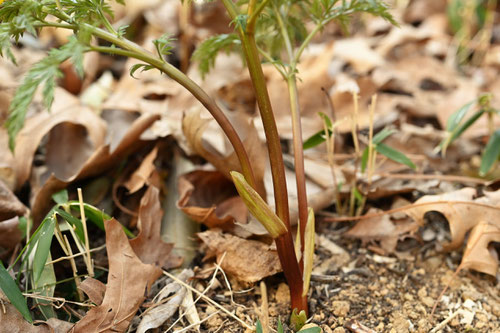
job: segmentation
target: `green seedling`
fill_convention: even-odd
[[[453,113],[448,119],[446,127],[446,136],[441,142],[437,149],[441,151],[444,157],[448,147],[468,129],[482,117],[486,116],[488,121],[489,133],[489,139],[483,152],[479,172],[479,176],[485,176],[491,170],[493,166],[500,157],[500,129],[494,130],[494,117],[500,115],[500,111],[491,107],[490,102],[492,97],[491,94],[484,94],[475,100],[466,104]],[[470,117],[466,118],[466,114],[473,109],[477,109]]]
[[[72,215],[70,211],[81,204],[74,201],[69,201],[67,191],[63,190],[53,195],[53,199],[56,203],[31,236],[12,265],[9,270],[21,260],[18,281],[21,277],[20,273],[24,270],[28,273],[32,291],[45,296],[53,296],[54,290],[57,283],[50,253],[52,242],[55,237],[67,255],[71,255],[71,247],[66,237],[62,235],[62,231],[68,231],[72,236],[75,244],[83,254],[86,240],[82,220]],[[27,304],[18,287],[2,264],[0,266],[0,287],[4,292],[9,300],[21,313],[28,321],[32,322],[31,314],[27,308]],[[104,226],[104,221],[112,218],[90,204],[83,204],[88,220],[100,228]],[[55,313],[51,306],[47,305],[48,301],[36,299],[35,302],[39,304],[42,314],[47,318],[56,317]],[[29,235],[31,231],[29,227],[24,227],[26,234]],[[129,230],[124,227],[124,231],[130,236],[134,236]],[[86,258],[86,265],[91,265],[90,258]],[[75,278],[79,278],[74,271]]]
[[[17,40],[25,33],[36,35],[38,30],[47,27],[53,27],[71,30],[74,34],[66,45],[50,51],[47,57],[32,67],[18,89],[9,108],[8,128],[11,148],[15,146],[15,137],[22,127],[27,110],[38,86],[42,86],[45,105],[49,108],[52,103],[56,79],[62,75],[58,65],[70,58],[81,76],[83,72],[82,59],[85,52],[98,52],[134,58],[143,62],[131,68],[131,75],[138,70],[158,69],[187,89],[212,115],[227,136],[239,160],[241,174],[232,173],[235,183],[250,211],[255,214],[274,238],[284,274],[290,288],[292,309],[307,315],[307,295],[314,240],[314,229],[310,225],[314,223],[308,211],[303,156],[303,144],[300,121],[297,84],[298,74],[297,67],[304,51],[312,40],[329,22],[336,20],[346,29],[350,18],[355,12],[367,12],[381,17],[396,25],[383,0],[315,0],[304,2],[289,0],[253,0],[237,2],[230,0],[221,0],[232,21],[233,33],[212,37],[202,44],[194,54],[194,58],[199,61],[201,73],[205,74],[215,62],[215,57],[220,50],[236,50],[242,54],[249,72],[264,128],[274,187],[275,215],[270,214],[269,206],[258,195],[252,164],[238,134],[219,106],[200,86],[165,59],[165,55],[172,51],[170,36],[164,36],[154,41],[156,54],[151,53],[125,37],[125,29],[115,30],[108,19],[112,14],[109,1],[101,0],[9,0],[0,5],[0,53],[12,58],[11,39]],[[287,84],[291,108],[299,217],[298,244],[296,254],[291,228],[284,166],[280,140],[262,68],[262,59],[274,65]],[[91,40],[105,41],[107,46],[96,46]],[[306,23],[311,23],[311,30],[306,29]],[[51,213],[62,215],[58,210]],[[49,21],[48,15],[56,19]]]

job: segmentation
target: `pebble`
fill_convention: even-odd
[[[345,301],[334,301],[332,304],[333,311],[334,315],[338,316],[339,317],[346,317],[350,309],[350,305],[349,302]]]
[[[342,327],[338,327],[334,329],[333,332],[334,333],[345,333],[345,329]]]

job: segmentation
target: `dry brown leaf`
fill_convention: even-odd
[[[137,256],[132,249],[120,223],[113,219],[105,222],[106,236],[106,244],[109,263],[109,267],[108,280],[106,286],[106,291],[103,301],[101,305],[91,309],[74,327],[71,332],[77,333],[92,332],[125,332],[129,326],[130,322],[143,302],[151,287],[151,285],[162,273],[161,269],[154,265],[143,263]]]
[[[15,333],[49,333],[50,329],[45,325],[33,325],[26,321],[18,310],[14,306],[9,303],[8,299],[0,288],[0,329],[2,332]]]
[[[253,240],[248,240],[218,231],[209,230],[198,234],[198,236],[208,248],[207,256],[215,255],[219,263],[224,271],[241,281],[252,283],[256,282],[264,278],[275,274],[281,271],[281,267],[276,250],[271,250],[271,246],[261,242]],[[221,261],[223,255],[225,259]]]
[[[196,154],[201,156],[211,163],[214,167],[225,175],[229,179],[231,179],[229,172],[234,171],[242,172],[239,161],[234,151],[225,156],[215,149],[210,143],[209,139],[204,137],[207,127],[212,120],[200,118],[200,114],[198,110],[193,110],[185,114],[182,123],[183,132],[190,146]],[[243,142],[252,165],[258,188],[264,189],[264,185],[263,181],[266,164],[266,149],[264,143],[259,138],[258,132],[249,118],[242,113],[236,113],[229,117],[232,124]],[[221,133],[221,129],[217,128],[217,131]],[[262,189],[260,193],[264,193]]]
[[[134,193],[140,189],[146,184],[147,184],[148,180],[155,169],[154,162],[157,156],[158,151],[158,147],[156,146],[151,152],[146,155],[140,165],[137,169],[123,185],[129,190],[129,194]]]
[[[422,226],[425,223],[424,218],[425,213],[429,211],[437,211],[443,214],[449,223],[452,241],[444,247],[450,249],[455,249],[461,246],[467,232],[473,228],[479,221],[493,221],[498,212],[498,208],[496,209],[487,205],[475,203],[473,199],[477,191],[473,188],[464,188],[459,190],[438,195],[428,195],[421,198],[414,203],[412,207],[405,212]]]
[[[80,289],[87,295],[91,302],[97,305],[101,305],[106,291],[106,285],[100,281],[90,277],[88,277],[77,287]]]
[[[499,260],[497,252],[495,248],[489,246],[493,242],[500,243],[500,225],[497,217],[496,223],[481,221],[473,228],[469,236],[460,267],[461,268],[472,269],[493,276],[497,275]]]
[[[469,268],[495,276],[498,266],[498,259],[489,248],[490,242],[498,242],[500,238],[500,227],[499,223],[500,211],[500,191],[488,192],[483,197],[475,198],[478,194],[475,188],[464,188],[460,190],[439,195],[431,195],[425,196],[415,202],[406,212],[410,216],[421,226],[424,222],[425,212],[436,211],[444,215],[449,224],[451,236],[451,242],[444,245],[447,250],[456,249],[462,245],[466,234],[470,232],[460,268]]]
[[[211,228],[219,227],[225,229],[231,229],[235,220],[241,222],[246,222],[248,213],[246,207],[243,202],[239,197],[233,183],[221,173],[217,171],[203,171],[200,170],[191,172],[180,177],[178,181],[179,199],[177,203],[178,207],[191,218],[196,221],[204,224]]]
[[[0,180],[6,184],[9,189],[14,190],[16,181],[15,167],[15,163],[13,155],[8,145],[8,136],[6,128],[4,126],[0,126]],[[3,98],[3,93],[4,92],[0,91],[0,109],[8,110],[10,99],[4,103],[2,100]],[[0,112],[0,123],[2,123],[6,120],[1,111]],[[0,73],[1,76],[1,70]]]
[[[160,326],[168,319],[173,316],[181,304],[186,294],[186,288],[182,287],[179,283],[172,281],[163,288],[157,296],[155,296],[155,303],[144,315],[137,329],[137,333],[143,333],[152,328],[156,328]],[[193,277],[194,274],[192,270],[183,270],[177,277],[182,281],[187,282],[188,279]],[[167,302],[161,301],[168,297],[169,299]]]
[[[174,257],[170,254],[173,248],[173,244],[164,242],[161,238],[161,224],[163,213],[160,201],[159,191],[155,186],[150,186],[140,201],[138,228],[140,231],[136,238],[130,240],[130,244],[135,253],[143,263],[149,264],[153,264],[159,267],[166,269],[178,266],[182,263],[182,258]]]
[[[348,237],[359,238],[364,242],[373,241],[375,240],[380,242],[381,248],[387,253],[393,253],[396,248],[398,240],[404,235],[414,232],[418,229],[419,225],[417,223],[408,221],[396,222],[392,221],[389,215],[382,215],[360,220],[357,224],[343,235]],[[381,211],[377,209],[370,209],[367,214],[374,214]]]
[[[55,101],[51,112],[42,112],[32,117],[27,119],[25,125],[16,138],[15,156],[16,166],[16,188],[22,186],[29,177],[32,166],[33,156],[43,137],[59,124],[70,123],[87,132],[87,133],[80,132],[72,133],[76,127],[72,127],[70,131],[64,131],[67,137],[73,137],[74,140],[70,142],[57,142],[57,149],[66,149],[61,153],[62,159],[58,159],[57,162],[50,163],[50,166],[56,168],[48,172],[54,172],[56,177],[65,180],[76,173],[78,169],[82,167],[84,162],[90,157],[94,149],[103,145],[105,137],[106,127],[105,123],[94,113],[91,110],[80,105],[78,99],[61,89],[57,89]],[[73,146],[77,141],[80,145],[78,149],[87,148],[89,144],[93,149],[83,149],[76,154]]]
[[[14,194],[6,185],[1,179],[0,182],[0,221],[11,218],[15,216],[22,216],[26,214],[28,210],[19,200]]]
[[[51,200],[52,194],[64,188],[73,181],[97,175],[101,173],[120,162],[126,156],[136,150],[141,143],[140,137],[155,121],[159,119],[159,115],[155,114],[144,114],[135,120],[122,137],[119,143],[114,150],[111,150],[110,145],[103,145],[98,148],[79,170],[76,170],[72,177],[61,180],[52,174],[39,191],[34,196],[32,207],[32,217],[36,226],[50,209],[52,205]]]
[[[19,220],[17,216],[6,220],[0,221],[0,259],[5,259],[6,256],[22,241],[23,235],[19,226]]]

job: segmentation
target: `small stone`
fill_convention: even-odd
[[[338,327],[334,329],[333,332],[334,333],[345,333],[345,329],[342,327]]]
[[[432,297],[426,296],[428,297],[423,297],[421,300],[423,304],[430,308],[434,306],[435,301]]]
[[[350,309],[350,305],[349,302],[343,301],[334,301],[332,304],[333,311],[334,315],[338,316],[339,317],[346,317]]]
[[[393,328],[396,332],[401,333],[405,332],[409,332],[410,323],[407,319],[402,316],[398,316],[394,321],[393,324]]]
[[[285,304],[290,302],[290,296],[289,287],[284,283],[280,283],[276,292],[275,297],[277,302],[283,304]]]
[[[425,287],[423,287],[418,290],[417,294],[420,299],[422,299],[427,296],[428,296],[427,291]]]

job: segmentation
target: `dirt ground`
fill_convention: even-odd
[[[316,264],[309,299],[311,322],[320,326],[325,333],[360,332],[500,332],[500,285],[490,276],[465,270],[454,275],[461,258],[460,251],[447,253],[436,250],[437,242],[433,241],[420,243],[412,239],[399,245],[405,249],[390,257],[378,255],[357,241],[344,238],[334,224],[320,223],[321,236],[316,252]],[[232,281],[234,303],[231,302],[231,293],[226,287],[223,277],[219,274],[219,287],[210,291],[207,295],[248,323],[253,323],[260,317],[262,299],[259,285],[239,289],[237,281]],[[275,329],[278,317],[286,324],[290,303],[288,291],[283,274],[265,280],[268,289],[270,325]],[[233,319],[223,314],[216,314],[201,325],[201,332],[245,332],[244,328]],[[216,307],[200,302],[197,308],[202,320],[217,311]],[[199,280],[198,290],[203,290],[207,280]],[[446,285],[450,285],[443,295],[439,297]],[[430,312],[437,301],[435,313]],[[431,227],[425,227],[420,232],[425,232]],[[332,242],[341,246],[332,248]]]

